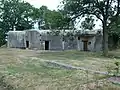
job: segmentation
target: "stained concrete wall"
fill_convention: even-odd
[[[42,49],[40,50],[45,50],[45,41],[49,41],[49,50],[62,50],[63,48],[62,41],[63,43],[62,38],[61,36],[55,36],[47,34],[42,34],[38,31],[30,30],[32,31],[27,30],[29,31],[26,31],[26,40],[28,40],[30,45],[29,44],[29,48],[34,49],[32,48]],[[71,41],[69,38],[66,38],[66,40],[64,44],[65,50],[73,49],[77,49],[77,41],[74,37],[74,40]]]
[[[102,51],[102,44],[103,40],[102,35],[96,35],[94,46],[94,51],[98,52],[101,51]]]
[[[50,36],[50,50],[62,50],[62,40],[60,36]]]
[[[8,47],[13,48],[24,48],[25,46],[25,32],[23,31],[10,31],[8,34]]]
[[[37,31],[26,31],[26,38],[27,36],[26,40],[29,41],[29,45],[30,43],[29,48],[34,49],[32,48],[36,48],[41,50],[45,50],[45,41],[49,41],[49,50],[61,50],[62,48],[62,40],[60,36],[55,36],[43,34],[41,36],[41,33]]]
[[[77,40],[74,36],[72,40],[68,37],[66,37],[65,40],[65,45],[64,43],[65,50],[73,50],[73,49],[77,50]]]
[[[65,37],[64,45],[63,44],[63,43],[62,39],[63,40],[62,36],[56,36],[50,35],[45,33],[45,34],[40,32],[39,30],[27,30],[25,31],[10,31],[8,37],[8,45],[9,47],[20,48],[26,47],[26,41],[29,41],[29,48],[32,49],[36,49],[45,50],[45,41],[49,41],[49,49],[52,50],[61,50],[63,49],[63,45],[64,47],[64,49],[67,50],[72,50],[70,49],[78,50],[82,50],[84,49],[82,39],[83,41],[85,37],[84,36],[79,38],[81,39],[79,41],[78,39],[74,37],[72,40],[68,37]],[[96,35],[89,37],[88,39],[88,43],[91,42],[91,44],[88,44],[88,50],[91,51],[100,51],[102,46],[102,41],[101,37],[103,37],[99,35],[97,36],[98,35],[94,36]]]
[[[41,47],[40,43],[41,44],[40,38],[41,36],[39,35],[41,34],[36,31],[29,31],[31,30],[27,31],[26,32],[25,36],[26,34],[26,41],[29,41],[29,48],[32,49],[36,48],[38,49],[42,48]]]
[[[88,51],[101,51],[102,49],[102,36],[100,35],[101,36],[96,36],[90,37],[86,40],[88,40]],[[82,37],[79,39],[81,40],[77,40],[78,48],[78,50],[82,50],[83,52],[84,48],[84,44],[83,40],[86,38]],[[90,43],[90,44],[89,45],[89,43]]]
[[[97,37],[93,36],[95,37],[90,37],[88,41],[88,43],[92,43],[90,44],[88,44],[88,50],[90,51],[94,51],[94,47],[95,39]]]

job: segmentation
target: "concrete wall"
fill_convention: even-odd
[[[98,52],[102,50],[102,42],[103,40],[102,35],[96,35],[94,46],[94,51]]]
[[[45,50],[45,41],[49,41],[49,50],[61,50],[62,48],[62,41],[61,36],[57,36],[47,35],[41,35],[42,46],[43,46]]]
[[[70,50],[74,49],[77,50],[77,40],[74,36],[73,39],[71,39],[68,37],[66,37],[65,40],[65,45],[64,43],[65,50]]]
[[[91,37],[90,37],[86,40],[88,40],[88,51],[101,51],[102,45],[102,37],[99,37],[99,40],[98,38],[97,40],[98,37],[95,36]],[[81,36],[80,40],[77,40],[78,48],[78,50],[82,50],[83,52],[84,48],[84,44],[83,40],[86,38],[82,37]],[[89,43],[90,43],[90,44],[89,45]]]
[[[26,31],[26,38],[27,36],[26,40],[29,41],[30,45],[29,49],[30,47],[31,49],[36,48],[41,50],[45,50],[45,41],[49,41],[49,50],[61,50],[62,48],[62,41],[60,36],[55,36],[43,34],[42,36],[39,32],[35,31]]]
[[[90,37],[86,40],[88,40],[88,43],[91,42],[91,44],[88,44],[88,49],[89,51],[93,51],[94,47],[95,37]],[[78,50],[82,50],[83,52],[84,48],[84,44],[83,40],[85,40],[85,38],[84,37],[80,37],[80,40],[77,40],[78,46]]]
[[[70,39],[70,37],[65,37],[65,39],[64,44],[62,40],[63,40],[62,36],[55,36],[47,34],[44,34],[39,31],[35,30],[30,30],[26,31],[17,31],[9,32],[8,39],[8,47],[21,48],[26,47],[26,41],[29,41],[29,47],[30,49],[34,49],[45,50],[45,41],[49,41],[49,50],[62,50],[64,46],[64,50],[83,50],[84,48],[83,43],[84,38],[85,40],[85,36],[81,36],[79,41],[78,38],[74,37],[72,38],[74,39]],[[88,43],[91,42],[91,44],[88,44],[88,50],[91,51],[100,51],[102,47],[102,38],[101,40],[102,36],[100,35],[92,35],[94,36],[90,36],[87,38],[88,42]]]
[[[24,48],[25,46],[25,32],[23,31],[11,31],[7,34],[9,34],[8,37],[8,47],[13,48]]]
[[[91,42],[91,44],[88,44],[88,50],[90,51],[94,51],[94,47],[95,39],[95,35],[94,37],[90,37],[88,41],[88,43]]]
[[[36,31],[27,31],[26,37],[27,36],[29,37],[25,40],[28,40],[30,44],[30,47],[28,47],[32,49],[33,48],[42,49],[40,50],[45,50],[45,41],[49,41],[49,50],[62,50],[63,48],[62,41],[63,43],[62,38],[61,36],[55,36],[47,34],[44,34],[40,35],[40,33]],[[66,38],[66,40],[64,44],[64,49],[66,50],[73,49],[77,49],[77,41],[74,37],[74,40],[71,41],[69,38]]]
[[[41,36],[39,35],[41,34],[36,31],[26,31],[26,41],[29,41],[29,48],[32,49],[36,48],[38,49],[42,48],[41,47],[40,43],[41,44],[40,38]]]
[[[60,36],[50,36],[50,50],[62,50],[62,40]]]

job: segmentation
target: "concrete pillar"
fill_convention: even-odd
[[[9,39],[7,41],[7,48],[10,48]]]
[[[51,41],[49,41],[49,51],[51,48]]]
[[[14,25],[14,30],[12,31],[16,31],[16,27]]]
[[[77,40],[78,51],[79,49],[80,51],[80,40]]]
[[[44,48],[43,48],[45,51],[45,40],[43,43]]]
[[[65,50],[65,41],[62,41],[62,49]]]

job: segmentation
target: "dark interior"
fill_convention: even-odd
[[[88,51],[88,41],[83,41],[83,49],[84,51]]]
[[[29,48],[29,41],[26,41],[26,48]]]
[[[49,50],[49,41],[45,41],[45,50]]]

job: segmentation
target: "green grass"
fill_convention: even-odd
[[[101,56],[103,54],[99,53],[86,52],[74,51],[65,51],[63,52],[57,52],[59,53],[53,52],[49,52],[51,53],[45,52],[43,53],[38,57],[41,58],[45,60],[49,60],[68,64],[75,66],[83,67],[94,70],[101,71],[106,71],[107,68],[105,68],[109,66],[110,68],[111,66],[114,67],[114,62],[118,61],[119,63],[120,59],[110,58],[105,57]]]
[[[49,60],[55,61],[59,62],[87,68],[95,70],[101,69],[99,70],[104,71],[106,70],[106,67],[101,67],[105,65],[102,64],[108,65],[108,62],[112,65],[114,61],[110,58],[105,58],[98,54],[100,54],[101,53],[94,54],[96,53],[86,52],[74,51],[54,52],[45,52],[28,50],[10,49],[0,49],[0,71],[1,75],[4,75],[4,82],[5,82],[9,85],[10,85],[16,88],[16,90],[82,90],[88,87],[87,84],[89,84],[89,88],[92,88],[94,85],[94,89],[95,90],[96,90],[95,86],[95,81],[101,79],[103,79],[107,76],[102,75],[94,74],[93,73],[80,70],[69,70],[61,68],[53,67],[47,65],[44,61]],[[100,88],[102,89],[100,90],[106,90],[103,88],[108,88],[110,87],[106,86],[110,84],[108,82],[107,85],[105,84],[103,84]],[[119,88],[119,87],[111,85],[111,88]],[[117,62],[120,59],[116,59]]]

